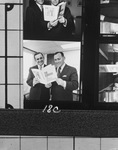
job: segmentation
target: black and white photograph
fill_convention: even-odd
[[[99,56],[99,102],[107,102],[111,103],[110,102],[114,103],[118,102],[118,44],[109,43],[107,44],[103,43],[98,47],[100,47],[99,52],[100,53]]]
[[[24,39],[35,40],[56,40],[73,41],[77,41],[81,39],[81,32],[82,12],[82,6],[81,4],[78,8],[77,4],[77,0],[73,1],[63,0],[26,0],[24,1],[23,14],[24,36]]]
[[[35,103],[35,99],[36,100],[40,102],[50,102],[48,101],[55,102],[66,102],[70,101],[71,102],[78,101],[79,103],[80,91],[80,65],[81,59],[80,61],[81,51],[81,42],[74,42],[52,41],[40,41],[28,40],[24,40],[23,45],[23,68],[24,75],[23,73],[24,92],[23,90],[24,96],[24,101],[30,103],[30,101]],[[38,75],[33,71],[38,71]],[[44,77],[45,78],[45,82],[43,82]]]
[[[118,150],[118,0],[32,0],[0,0],[0,150]]]
[[[100,12],[100,33],[105,35],[106,36],[115,36],[113,35],[118,34],[118,15],[117,13],[118,9],[118,5],[117,1],[111,0],[112,1],[108,0],[101,0],[100,3],[101,3]]]

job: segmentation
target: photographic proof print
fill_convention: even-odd
[[[99,45],[99,102],[115,103],[118,102],[118,44],[108,43],[106,44],[105,42],[103,45],[103,43]]]
[[[102,34],[106,34],[103,36],[114,36],[118,34],[118,12],[117,14],[118,10],[118,1],[116,0],[101,0],[100,3],[100,33]]]
[[[79,2],[78,0],[53,0],[25,0],[23,3],[24,8],[23,11],[23,20],[24,30],[24,34],[23,38],[26,40],[56,40],[63,41],[61,40],[68,41],[78,41],[81,37],[81,33],[82,13],[82,1]]]
[[[25,99],[29,99],[30,88],[31,88],[30,84],[25,81],[28,79],[28,75],[30,67],[32,67],[36,62],[34,58],[34,53],[40,51],[40,49],[38,50],[33,47],[30,48],[30,42],[32,43],[37,41],[33,40],[27,40],[23,42],[25,31],[26,15],[26,11],[31,3],[32,6],[33,1],[23,1],[19,0],[15,1],[9,3],[9,0],[0,3],[2,18],[0,24],[0,33],[1,43],[0,48],[1,46],[0,61],[1,66],[0,69],[1,74],[0,83],[0,108],[5,109],[24,109],[24,103]],[[80,56],[81,42],[68,41],[63,43],[65,41],[59,42],[56,38],[51,41],[45,40],[37,40],[38,44],[42,46],[41,51],[44,55],[44,63],[49,66],[42,70],[43,73],[41,75],[43,84],[41,85],[44,87],[46,94],[48,98],[42,97],[42,99],[50,101],[52,98],[50,87],[52,82],[56,81],[58,77],[57,74],[57,70],[55,70],[54,60],[53,56],[56,51],[62,51],[64,54],[63,58],[64,62],[67,61],[68,65],[74,68],[75,74],[75,84],[72,88],[70,93],[69,91],[70,97],[67,93],[65,94],[69,96],[65,98],[64,99],[65,102],[69,98],[70,101],[79,101],[80,83]],[[79,17],[80,21],[81,15],[81,5],[79,11],[75,8],[76,6],[72,0],[70,6],[68,2],[64,1],[65,7],[62,1],[60,1],[60,7],[62,6],[63,13],[66,12],[66,7],[71,7],[69,12],[71,12],[76,19]],[[65,89],[67,85],[65,79],[69,77],[65,74],[63,74],[63,78],[65,82],[58,80],[58,84]],[[82,28],[77,25],[75,29],[76,32],[74,36],[77,37],[80,32],[78,29]],[[25,43],[27,43],[26,48],[27,50],[27,44],[29,47],[28,47],[31,51],[29,49],[28,53],[24,51]],[[45,6],[50,6],[50,1],[45,1]],[[61,42],[65,46],[64,48],[58,48]],[[68,47],[68,44],[73,45],[76,47],[70,46]],[[35,80],[34,84],[40,81]],[[46,52],[42,50],[46,48]],[[54,43],[56,45],[50,45]],[[67,49],[66,46],[66,42],[67,44]],[[79,43],[78,46],[76,43]],[[66,51],[68,50],[68,54]],[[52,69],[51,71],[49,67]],[[50,49],[47,48],[51,47]],[[48,68],[47,70],[44,69]],[[62,20],[63,21],[64,17]],[[35,37],[36,39],[36,34]],[[38,68],[33,68],[36,69]],[[63,98],[58,98],[61,99]]]
[[[81,89],[80,82],[80,77],[81,47],[81,42],[76,42],[50,41],[40,41],[28,40],[24,40],[23,43],[23,90],[24,102],[47,102],[62,102],[69,101],[73,102],[75,101],[79,101],[80,93]]]

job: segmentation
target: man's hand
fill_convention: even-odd
[[[55,27],[58,23],[58,20],[55,20],[50,22],[51,26]]]
[[[50,82],[49,84],[45,84],[45,86],[46,88],[50,88],[52,85]]]
[[[40,83],[38,79],[39,78],[34,77],[36,78],[33,78],[33,86],[34,86],[39,83]]]
[[[66,84],[66,81],[62,80],[61,78],[57,78],[56,83],[57,81],[57,84],[65,88]]]
[[[58,20],[56,20],[48,22],[47,27],[48,25],[48,29],[50,29],[54,27],[58,24]]]
[[[60,23],[66,24],[67,23],[67,19],[66,19],[62,16],[61,15],[58,19]]]
[[[103,21],[104,21],[105,16],[104,15],[100,15],[100,20]]]

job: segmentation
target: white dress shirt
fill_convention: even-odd
[[[61,67],[60,72],[60,74],[63,70],[65,66],[65,62],[62,66],[58,67],[57,70],[58,73],[58,69]],[[66,87],[66,81],[63,80],[63,86],[65,90]]]
[[[42,66],[38,65],[38,69],[41,70],[42,70],[43,67],[44,69],[44,63]]]
[[[43,9],[43,6],[36,2],[36,3],[42,12]]]

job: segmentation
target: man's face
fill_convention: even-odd
[[[42,66],[44,63],[44,58],[41,54],[37,54],[36,56],[35,54],[35,60],[37,64],[38,65]]]
[[[60,0],[51,0],[51,3],[56,6],[57,4],[58,6],[59,1]]]
[[[54,55],[54,60],[56,68],[57,67],[59,67],[63,65],[65,60],[65,57],[62,56],[61,53],[56,53],[58,54]]]
[[[42,5],[44,2],[44,0],[36,0],[36,2]]]

